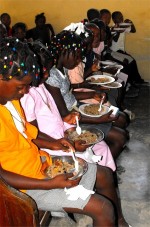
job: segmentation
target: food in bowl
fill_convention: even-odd
[[[72,156],[52,156],[52,165],[49,166],[44,169],[43,173],[46,177],[51,178],[53,178],[58,175],[66,173],[73,173],[73,176],[68,180],[74,180],[82,176],[87,170],[88,169],[88,165],[86,161],[82,159],[77,157],[76,159],[77,159],[79,164],[79,168],[78,171],[76,171],[74,162]]]
[[[54,178],[56,176],[60,174],[69,173],[75,168],[75,165],[74,164],[70,164],[70,163],[66,161],[62,161],[62,160],[58,158],[54,160],[51,166],[47,167],[46,174],[47,172],[47,174],[50,178]]]
[[[99,111],[99,104],[90,104],[92,105],[88,105],[84,107],[84,113],[90,115],[100,115],[105,112],[105,108],[103,105],[101,111]]]
[[[104,77],[98,78],[91,77],[90,81],[93,83],[104,83],[109,82],[109,78]]]
[[[76,140],[76,141],[78,140],[82,140],[87,141],[86,144],[86,145],[90,145],[95,144],[103,140],[104,136],[104,134],[101,130],[94,127],[85,125],[81,125],[80,128],[81,126],[81,134],[83,135],[79,135],[83,137],[82,138],[80,137],[79,136],[76,132],[76,128],[75,127],[69,128],[71,129],[66,130],[65,134],[65,138],[66,138],[73,141]],[[85,135],[85,139],[84,137]]]
[[[73,141],[83,140],[86,141],[86,144],[91,144],[95,143],[98,139],[98,135],[97,137],[96,133],[91,132],[86,130],[83,130],[79,136],[76,131],[75,131],[68,133],[68,138]]]
[[[116,87],[117,89],[120,83],[116,82],[112,82],[112,83],[105,85],[102,86],[113,87],[115,88]]]

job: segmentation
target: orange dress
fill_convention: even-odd
[[[27,138],[24,137],[17,129],[13,120],[13,118],[11,114],[5,106],[1,105],[0,106],[0,162],[2,167],[7,170],[16,173],[29,177],[41,179],[44,178],[44,174],[43,176],[41,169],[42,170],[43,165],[41,161],[41,156],[46,156],[47,158],[48,163],[51,164],[51,159],[47,153],[43,151],[39,151],[39,150],[36,145],[31,141],[37,137],[37,128],[33,126],[27,122],[25,124],[25,128],[26,126],[25,132],[27,136]],[[24,118],[22,110],[19,101],[12,101],[13,104],[21,116],[23,118]]]

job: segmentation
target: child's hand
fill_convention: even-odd
[[[96,93],[93,98],[99,102],[102,100],[104,101],[102,103],[106,102],[106,94],[104,93]]]
[[[65,152],[70,152],[70,150],[76,151],[75,150],[75,149],[71,142],[68,140],[64,138],[60,138],[62,139],[59,139],[54,142],[55,143],[55,147],[54,145],[53,150],[61,150]]]
[[[77,115],[80,121],[81,116],[80,118],[80,113],[78,112],[72,112],[67,115],[68,116],[63,117],[63,121],[69,124],[76,124],[76,119],[75,119]]]
[[[125,58],[123,61],[124,66],[125,65],[128,65],[129,62],[128,59]]]
[[[129,19],[125,19],[124,22],[127,23],[131,23],[133,22]]]
[[[112,110],[107,113],[108,114],[103,115],[99,118],[101,123],[110,122],[117,120],[118,116],[117,117],[113,116],[112,115],[113,110]]]
[[[78,185],[81,178],[79,178],[75,180],[70,180],[68,179],[74,176],[73,173],[65,173],[67,174],[62,174],[58,175],[51,180],[51,181],[54,186],[54,188],[66,188],[64,187],[68,188],[73,187]]]
[[[90,145],[85,145],[86,141],[80,140],[74,142],[75,145],[75,149],[80,152],[82,152],[86,150]]]
[[[92,71],[94,72],[99,70],[100,69],[99,60],[97,59],[95,59],[92,66]]]

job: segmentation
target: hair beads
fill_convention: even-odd
[[[5,38],[1,40],[0,41],[0,74],[2,74],[4,79],[7,80],[9,80],[13,78],[14,77],[18,77],[16,78],[20,79],[29,74],[35,77],[39,74],[39,65],[38,65],[33,53],[28,46],[27,43],[23,43],[18,40],[19,39],[11,38]]]
[[[68,54],[72,52],[75,56],[78,51],[78,53],[80,52],[82,57],[84,56],[85,46],[82,41],[82,40],[75,32],[67,31],[62,31],[62,32],[53,37],[53,39],[50,46],[50,51],[53,58],[54,65],[56,66],[57,64],[58,58],[59,58],[61,54]]]

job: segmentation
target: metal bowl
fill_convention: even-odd
[[[96,141],[92,143],[87,143],[83,145],[93,145],[103,140],[104,138],[104,134],[101,130],[88,125],[89,126],[85,125],[80,125],[81,129],[81,133],[85,132],[86,131],[90,131],[92,133],[96,134],[97,138],[97,139]],[[74,128],[71,128],[67,130],[66,129],[65,136],[65,137],[69,139],[69,140],[73,140],[72,137],[73,133],[76,131],[76,127],[72,127]]]
[[[78,159],[79,164],[79,168],[78,172],[76,172],[75,167],[69,170],[71,171],[67,172],[68,173],[73,173],[74,176],[68,179],[73,180],[74,180],[82,176],[83,176],[83,174],[87,171],[88,167],[88,165],[86,161],[80,158],[76,157],[77,161]],[[59,160],[61,160],[63,162],[67,162],[72,165],[74,165],[74,162],[72,156],[52,156],[52,163],[54,163],[54,161]],[[44,175],[49,178],[52,178],[50,174],[49,173],[49,168],[51,167],[47,167],[43,172]],[[61,173],[56,174],[58,175]],[[63,172],[66,173],[66,171]]]

